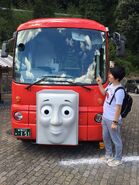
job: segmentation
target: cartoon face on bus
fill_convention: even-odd
[[[35,141],[39,144],[67,144],[74,145],[78,144],[78,97],[78,93],[74,92],[75,91],[57,90],[43,90],[37,93],[37,141]]]

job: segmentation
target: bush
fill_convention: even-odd
[[[138,53],[137,55],[135,55],[129,51],[127,51],[126,56],[122,58],[117,58],[115,59],[116,63],[123,66],[124,68],[125,66],[126,73],[128,77],[133,76],[139,76],[139,57]]]

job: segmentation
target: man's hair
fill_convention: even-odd
[[[112,68],[110,68],[110,72],[114,77],[114,78],[119,80],[120,82],[125,76],[125,71],[124,67],[120,66],[116,66]]]

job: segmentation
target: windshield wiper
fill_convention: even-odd
[[[43,76],[41,77],[54,78],[73,78],[73,77],[69,75],[63,76],[51,75],[47,76]]]
[[[81,83],[77,82],[73,82],[68,80],[60,80],[62,81],[57,80],[53,81],[55,80],[49,80],[49,82],[61,82],[59,83],[65,82],[70,84],[74,86],[78,85],[79,86],[84,88],[88,90],[93,90],[91,88],[87,87]]]
[[[52,75],[50,76],[42,76],[41,79],[38,80],[31,84],[26,87],[27,90],[31,88],[32,86],[41,82],[48,78],[71,78],[71,76],[63,76],[65,77],[61,76],[58,76],[54,75],[56,76]],[[51,82],[50,80],[47,81]],[[51,81],[53,82],[55,81]]]
[[[47,78],[47,76],[45,76],[40,79],[31,84],[26,87],[27,91],[29,89],[34,85],[39,83]]]
[[[92,91],[92,89],[83,84],[79,82],[78,82],[74,83],[74,84],[84,88],[90,91],[91,89]]]
[[[48,78],[70,78],[70,76],[60,77],[62,76],[43,76],[42,78],[27,86],[26,88],[27,90],[31,88],[32,86],[41,82],[45,80],[46,78],[48,82],[58,82],[62,83],[65,82],[75,86],[78,85],[88,90],[91,90],[91,88],[87,87],[81,83],[77,82],[75,83],[71,81],[67,80],[51,80]]]

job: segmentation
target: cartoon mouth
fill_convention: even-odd
[[[58,135],[62,133],[63,133],[63,129],[59,128],[51,128],[50,130],[50,134],[51,133],[54,135]]]

